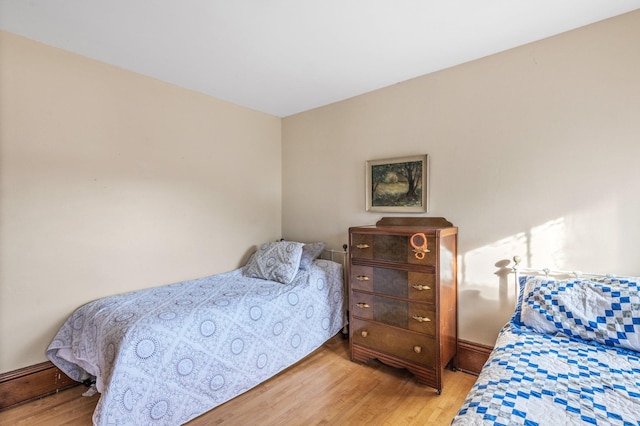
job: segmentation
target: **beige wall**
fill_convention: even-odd
[[[2,32],[0,45],[0,373],[45,361],[44,351],[62,321],[79,305],[101,296],[208,275],[236,268],[253,245],[281,237],[281,121],[277,118],[243,108]]]
[[[492,345],[500,327],[509,319],[514,303],[513,283],[506,284],[501,266],[516,253],[528,264],[566,269],[640,275],[640,262],[636,246],[640,238],[640,166],[640,11],[635,12],[509,51],[438,72],[283,120],[283,234],[288,238],[305,240],[326,239],[334,248],[347,241],[347,227],[375,223],[382,215],[364,211],[365,161],[425,153],[431,155],[430,216],[445,216],[460,228],[459,241],[460,277],[459,300],[460,338]]]

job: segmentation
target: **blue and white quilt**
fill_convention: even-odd
[[[342,266],[334,262],[317,259],[308,270],[300,270],[290,284],[245,277],[241,269],[196,280],[109,297],[88,303],[72,314],[57,333],[46,352],[50,360],[73,379],[81,381],[88,375],[95,376],[97,389],[101,395],[93,416],[95,425],[180,425],[248,390],[307,356],[344,327]]]
[[[494,349],[458,414],[451,423],[455,425],[608,425],[640,426],[640,353],[636,351],[640,331],[640,303],[637,279],[610,279],[603,282],[576,279],[558,281],[537,277],[523,277],[520,296],[513,319],[501,330]]]

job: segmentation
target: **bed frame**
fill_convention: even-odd
[[[344,307],[345,325],[341,332],[343,338],[348,338],[349,332],[348,316],[349,298],[348,284],[349,274],[348,267],[349,263],[348,248],[348,244],[343,244],[342,250],[326,249],[321,253],[320,258],[342,264],[344,297]]]
[[[520,276],[523,271],[532,275],[541,276],[543,275],[547,277],[552,276],[566,278],[572,277],[577,278],[588,278],[599,281],[614,278],[622,278],[612,274],[604,274],[575,271],[552,270],[548,268],[537,268],[523,267],[520,265],[521,261],[521,257],[517,255],[513,257],[514,265],[512,269],[515,275],[516,281],[516,290],[518,290]]]
[[[343,272],[345,280],[349,276],[345,273],[348,266],[348,244],[343,244],[342,249],[344,250],[324,249],[320,256],[320,258],[333,261],[339,263],[343,266]]]

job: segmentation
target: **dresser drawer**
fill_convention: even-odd
[[[353,291],[350,297],[350,314],[356,316],[367,319],[374,319],[374,295]]]
[[[350,287],[353,289],[362,290],[372,292],[373,290],[373,281],[374,277],[373,272],[373,267],[357,265],[350,265]]]
[[[365,319],[369,319],[386,324],[430,335],[435,335],[435,308],[433,304],[416,303],[412,303],[406,300],[395,299],[354,291],[353,290],[350,300],[350,311],[352,315]]]
[[[434,338],[430,336],[422,335],[358,319],[353,319],[351,326],[352,334],[352,344],[363,346],[389,354],[391,354],[412,362],[431,367],[435,367],[436,355],[436,347]]]
[[[435,299],[435,274],[431,274],[419,272],[411,272],[400,270],[357,265],[351,265],[350,274],[350,285],[353,290],[360,290],[382,294],[397,297],[406,298],[416,301],[430,303],[434,303]]]
[[[357,259],[370,259],[403,263],[435,267],[437,246],[436,239],[437,238],[426,236],[427,247],[427,251],[421,254],[416,253],[410,243],[410,238],[412,234],[400,235],[378,234],[351,233],[351,257]]]
[[[355,258],[366,259],[373,259],[373,234],[361,234],[353,233],[351,236],[351,256]]]
[[[408,299],[430,303],[434,303],[436,292],[436,278],[435,274],[431,274],[412,272],[408,272]]]

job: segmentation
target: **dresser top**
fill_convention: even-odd
[[[356,226],[349,228],[352,232],[372,234],[393,234],[404,235],[422,232],[434,236],[438,235],[440,236],[453,235],[457,234],[458,228],[454,226],[450,222],[443,218],[383,218],[374,225]]]
[[[419,217],[415,218],[411,217],[384,217],[377,222],[376,225],[369,225],[352,227],[352,229],[366,230],[372,232],[376,232],[376,230],[383,232],[387,231],[396,232],[416,232],[419,230],[431,230],[436,231],[448,229],[457,231],[457,227],[443,217]]]
[[[416,226],[423,227],[444,228],[453,227],[454,225],[449,221],[443,217],[382,217],[376,224],[376,226]]]

